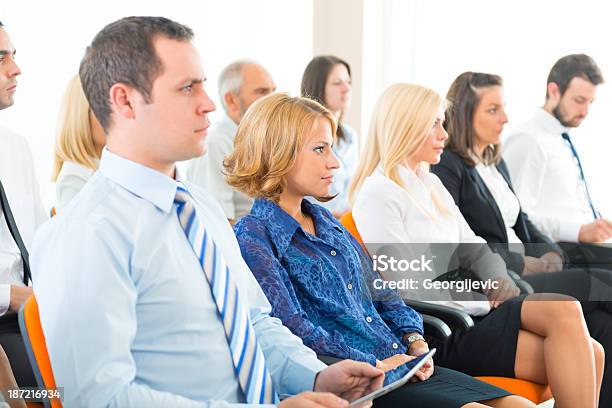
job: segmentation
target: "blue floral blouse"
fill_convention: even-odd
[[[258,281],[272,306],[272,314],[279,319],[310,348],[320,355],[367,362],[373,365],[380,360],[406,351],[401,339],[405,334],[413,332],[423,333],[422,316],[404,304],[401,298],[393,291],[376,291],[375,300],[370,289],[374,276],[371,263],[359,244],[341,224],[324,208],[306,200],[302,201],[302,210],[313,217],[317,235],[312,235],[301,228],[298,222],[272,201],[257,198],[249,215],[242,218],[234,227],[243,257]]]

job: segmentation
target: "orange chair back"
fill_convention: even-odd
[[[503,389],[514,394],[519,395],[537,404],[544,402],[552,398],[551,392],[548,386],[514,378],[498,377],[475,377],[480,380]],[[341,223],[365,249],[365,246],[356,226],[354,219],[352,215],[352,211],[349,211],[340,218]]]
[[[503,389],[516,395],[519,395],[537,404],[545,402],[553,397],[549,386],[515,378],[499,377],[475,377],[478,379],[485,382]]]
[[[348,211],[340,218],[340,222],[348,231],[355,239],[361,246],[365,253],[366,254],[371,257],[371,256],[357,229],[354,219],[352,215],[352,211]]]
[[[370,257],[370,254],[359,233],[356,226],[354,219],[352,215],[352,211],[348,211],[340,218],[340,222],[348,231],[355,239],[361,246],[365,253]]]
[[[56,384],[48,353],[45,339],[40,321],[39,311],[36,299],[33,294],[27,300],[19,312],[19,325],[30,363],[40,389],[56,389]],[[58,399],[53,399],[42,402],[45,407],[56,408],[61,408],[63,403]]]
[[[348,211],[340,218],[340,222],[351,234],[362,246],[364,245],[363,241],[357,229],[354,219],[352,215],[352,211]]]

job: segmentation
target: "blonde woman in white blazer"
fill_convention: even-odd
[[[486,243],[472,232],[439,179],[428,171],[428,165],[439,162],[447,135],[443,127],[445,104],[442,98],[432,90],[412,84],[394,84],[381,95],[374,109],[367,141],[355,176],[349,188],[349,196],[353,202],[353,215],[357,228],[366,244],[463,243]],[[494,253],[487,253],[488,267],[475,268],[479,278],[494,278],[499,284],[499,289],[485,291],[489,302],[467,303],[449,301],[449,305],[463,309],[475,316],[475,326],[467,332],[457,331],[445,342],[437,344],[439,364],[473,375],[487,375],[513,377],[550,385],[557,405],[571,407],[596,407],[603,373],[603,348],[590,338],[579,302],[562,295],[541,294],[517,297],[519,292]],[[411,272],[413,277],[418,278],[418,272]],[[489,251],[484,244],[481,251]]]

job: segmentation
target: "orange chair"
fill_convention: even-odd
[[[32,367],[39,389],[53,390],[57,388],[48,353],[45,339],[40,322],[39,310],[35,296],[33,295],[29,297],[20,310],[18,317],[20,329],[30,363]],[[61,408],[62,404],[60,399],[43,400],[43,406],[46,408]]]
[[[364,245],[363,240],[357,229],[354,219],[352,215],[352,211],[348,211],[342,215],[340,219],[340,222],[351,234],[363,247]]]
[[[503,377],[475,377],[480,380],[503,389],[509,392],[523,397],[537,404],[544,402],[552,398],[552,395],[548,386],[520,379]],[[358,231],[351,211],[349,211],[340,218],[341,223],[365,249],[365,245]]]
[[[540,404],[553,398],[549,386],[515,378],[483,376],[475,378],[503,389],[513,394],[521,396],[537,404]]]

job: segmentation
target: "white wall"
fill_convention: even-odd
[[[370,112],[375,100],[385,87],[394,82],[412,82],[427,86],[444,95],[455,77],[466,70],[496,73],[504,78],[507,109],[510,120],[505,133],[531,116],[535,109],[543,104],[548,71],[559,57],[572,53],[587,53],[596,60],[608,80],[612,83],[612,55],[609,44],[612,33],[609,13],[603,11],[603,4],[593,0],[542,0],[531,2],[521,1],[477,0],[464,1],[442,0],[374,0],[368,4],[376,12],[365,13],[368,26],[378,27],[379,39],[364,55],[364,60],[373,66],[365,68],[376,75],[364,82],[363,97],[364,103],[363,112]],[[608,173],[612,172],[612,135],[606,117],[612,106],[612,95],[610,85],[604,84],[600,89],[590,115],[576,132],[576,145],[580,152],[594,200],[603,214],[612,218],[612,195],[610,191]],[[364,116],[362,123],[366,126],[370,118]]]
[[[17,51],[17,60],[23,73],[19,79],[15,105],[0,112],[0,125],[20,133],[30,141],[45,203],[49,208],[54,202],[54,187],[49,181],[52,162],[52,155],[59,101],[69,78],[76,73],[86,46],[103,26],[119,18],[131,15],[161,15],[190,26],[195,32],[195,44],[201,54],[205,73],[209,80],[206,86],[214,100],[218,102],[216,81],[221,69],[232,60],[247,57],[259,60],[270,70],[280,90],[298,94],[303,69],[312,56],[312,0],[267,0],[263,1],[231,0],[217,1],[213,0],[143,1],[107,0],[100,2],[80,2],[64,0],[46,1],[0,1],[0,19],[11,36]]]
[[[347,62],[351,68],[352,93],[351,106],[343,119],[345,123],[349,124],[357,132],[358,138],[361,133],[362,103],[361,86],[363,82],[362,67],[368,65],[363,62],[363,45],[365,40],[363,22],[364,24],[364,0],[314,0],[313,6],[313,55],[335,55]]]
[[[207,88],[216,100],[216,77],[225,64],[236,58],[249,57],[258,59],[269,68],[280,89],[297,95],[303,69],[314,53],[329,52],[348,59],[355,73],[353,106],[348,121],[365,135],[373,103],[386,86],[397,81],[414,82],[431,87],[444,95],[453,78],[465,70],[478,70],[500,74],[505,78],[507,107],[510,118],[508,129],[526,119],[543,102],[547,72],[558,57],[569,53],[586,52],[595,58],[606,76],[612,81],[612,58],[607,41],[612,35],[609,13],[602,12],[600,3],[593,0],[541,0],[536,2],[488,0],[227,0],[131,1],[79,2],[64,0],[45,2],[24,0],[19,2],[0,2],[0,18],[13,38],[22,70],[15,106],[0,112],[0,124],[26,136],[31,143],[47,206],[52,204],[54,195],[52,183],[48,183],[51,167],[51,155],[59,100],[68,79],[77,69],[85,47],[100,28],[108,22],[127,15],[164,15],[191,26],[196,34],[195,44],[200,51],[209,81]],[[606,120],[612,101],[609,85],[603,85],[589,117],[578,131],[576,143],[581,153],[594,198],[603,213],[612,216],[612,194],[608,193],[607,173],[612,170],[612,161],[608,160],[612,145]]]

